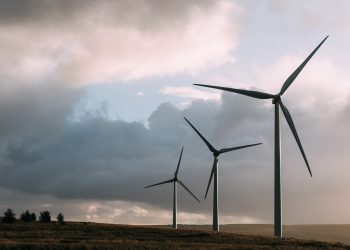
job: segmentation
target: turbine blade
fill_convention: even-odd
[[[185,147],[182,147],[180,155],[178,162],[177,168],[175,173],[174,176],[177,177],[180,164],[183,152],[183,148]]]
[[[283,94],[293,82],[305,66],[308,62],[321,46],[325,41],[328,37],[327,35],[322,41],[311,53],[303,62],[287,79],[284,83],[279,94],[279,95],[283,95]]]
[[[283,113],[292,132],[300,150],[306,164],[311,177],[312,177],[312,173],[307,159],[305,154],[301,143],[296,130],[294,123],[290,114],[287,108],[283,105],[282,101],[280,101],[280,105]]]
[[[270,94],[262,92],[255,91],[242,89],[237,89],[233,88],[216,86],[210,85],[199,84],[195,84],[193,85],[199,86],[211,88],[218,89],[230,92],[232,92],[247,96],[259,99],[270,99],[275,97],[275,95]]]
[[[187,122],[196,132],[198,134],[208,147],[211,152],[215,152],[216,150],[204,137],[194,126],[195,125],[192,125],[190,121],[184,117],[184,118]]]
[[[183,183],[179,180],[177,180],[180,185],[186,190],[200,203],[200,201],[187,187],[183,184],[185,183]]]
[[[256,144],[252,144],[241,146],[229,148],[220,149],[219,151],[220,155],[222,153],[224,153],[232,151],[241,149],[254,146],[262,144],[263,143],[254,143]]]
[[[218,158],[214,158],[214,162],[212,168],[209,180],[206,191],[205,195],[205,199],[206,199],[209,188],[211,183],[214,172],[215,166],[217,159]]]
[[[144,187],[145,188],[147,188],[155,186],[164,184],[173,182],[174,180],[175,179],[172,179],[158,183],[154,184]]]

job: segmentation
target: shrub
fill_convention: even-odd
[[[57,222],[60,224],[65,224],[64,219],[64,215],[61,213],[60,212],[57,216]]]
[[[14,214],[12,209],[8,208],[10,209],[7,209],[4,213],[4,217],[2,218],[2,222],[5,223],[14,223],[16,221],[15,214]]]
[[[41,211],[40,213],[39,220],[40,222],[47,223],[51,222],[51,218],[50,213],[49,211]]]
[[[23,222],[32,222],[36,220],[36,216],[35,213],[30,213],[29,210],[27,210],[20,215],[20,220]]]

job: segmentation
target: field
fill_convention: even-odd
[[[223,232],[217,233],[212,233],[209,226],[180,226],[180,229],[176,230],[163,226],[136,226],[90,223],[69,222],[64,225],[59,225],[55,223],[43,224],[45,223],[30,223],[0,224],[0,249],[350,249],[350,246],[342,243],[286,238],[279,240],[272,237],[263,235],[270,235],[272,229],[272,225],[225,225],[221,227]],[[286,229],[286,236],[294,236],[296,237],[303,236],[308,239],[307,233],[311,233],[309,238],[316,238],[328,240],[331,231],[342,232],[342,226],[287,226]],[[349,237],[349,230],[346,236],[344,232],[344,238]],[[320,233],[312,231],[318,228]],[[339,239],[345,242],[341,236]],[[347,231],[350,227],[345,226]],[[326,232],[328,227],[328,235]]]
[[[336,225],[291,225],[283,226],[283,237],[289,237],[300,239],[315,240],[331,242],[340,242],[345,244],[350,245],[350,224]],[[222,232],[226,232],[240,234],[248,235],[273,236],[273,225],[269,225],[259,224],[256,225],[252,224],[236,224],[232,225],[221,225],[220,229]],[[212,227],[208,225],[197,225],[195,226],[185,226],[182,228],[187,228],[199,230],[204,230],[209,231]]]

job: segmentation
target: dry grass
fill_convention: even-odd
[[[332,242],[340,242],[345,244],[350,245],[350,224],[345,224],[341,225],[289,225],[283,226],[283,237],[290,237],[300,239],[314,240]],[[273,225],[259,224],[235,224],[233,225],[221,225],[220,229],[222,232],[226,232],[240,234],[248,235],[273,236]],[[183,228],[201,230],[209,231],[212,227],[209,225],[199,225],[187,226],[188,225],[181,227]]]
[[[241,230],[241,234],[235,234],[227,232],[217,233],[213,233],[209,231],[204,231],[206,226],[196,229],[182,228],[175,230],[166,227],[150,226],[133,226],[105,224],[68,222],[66,225],[58,225],[54,223],[46,224],[37,223],[29,224],[19,223],[7,225],[0,223],[0,249],[350,249],[350,246],[339,243],[328,243],[311,240],[304,240],[288,238],[280,240],[265,236],[258,236],[244,235],[243,231],[248,234],[253,227]],[[239,229],[233,225],[228,225],[221,228],[225,231],[234,231]],[[270,226],[266,224],[266,230],[263,232],[268,232]],[[258,225],[254,230],[260,230]],[[191,228],[196,226],[186,226]]]

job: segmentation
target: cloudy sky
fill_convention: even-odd
[[[284,102],[292,114],[313,172],[312,179],[285,120],[281,119],[282,145],[283,221],[287,224],[318,223],[350,223],[350,167],[348,158],[350,133],[350,69],[349,0],[276,1],[182,0],[178,1],[146,0],[115,1],[109,0],[68,1],[50,0],[0,0],[0,211],[12,207],[18,215],[27,208],[37,213],[47,208],[55,217],[58,212],[63,212],[67,220],[140,224],[170,224],[172,215],[172,185],[166,185],[146,190],[142,187],[173,177],[182,145],[185,153],[178,177],[203,201],[199,205],[180,187],[178,195],[179,223],[211,223],[212,192],[203,200],[213,158],[205,145],[184,121],[184,115],[218,148],[260,142],[264,145],[222,155],[219,164],[219,195],[221,223],[273,223],[273,106],[270,100],[263,101],[220,91],[194,87],[192,82],[260,90],[277,94],[285,80],[326,35],[331,35],[284,95]]]

